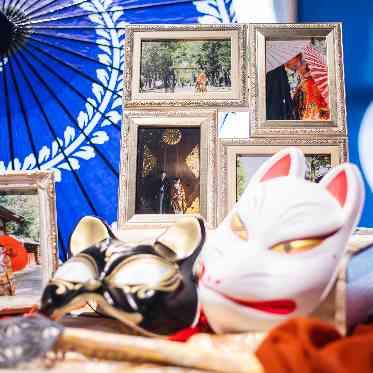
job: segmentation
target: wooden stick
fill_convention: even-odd
[[[76,328],[65,328],[63,333],[60,337],[56,348],[64,351],[73,350],[81,353],[89,357],[99,358],[107,360],[122,360],[134,362],[142,362],[164,364],[190,368],[208,370],[218,372],[243,373],[264,373],[262,366],[254,354],[248,352],[242,353],[238,351],[217,351],[202,344],[185,343],[175,342],[165,340],[134,336],[116,334]]]

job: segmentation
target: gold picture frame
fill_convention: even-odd
[[[220,213],[218,217],[219,223],[227,215],[236,202],[237,198],[237,157],[241,155],[248,156],[257,156],[269,157],[281,150],[287,147],[296,147],[301,149],[306,156],[315,154],[330,155],[330,167],[348,161],[347,139],[341,138],[323,138],[314,139],[308,138],[280,138],[276,139],[272,138],[259,138],[246,140],[240,139],[221,139],[219,146],[219,162],[220,176],[218,180],[219,184],[219,204],[218,209]]]
[[[217,152],[217,110],[182,110],[164,111],[125,111],[124,116],[124,124],[122,128],[121,157],[119,195],[118,220],[118,230],[129,228],[136,229],[155,229],[165,227],[179,219],[184,214],[156,213],[136,213],[136,204],[138,200],[137,190],[138,182],[138,154],[139,138],[138,133],[143,129],[165,130],[170,129],[198,129],[198,155],[199,159],[198,166],[198,193],[199,213],[206,221],[209,227],[216,227],[216,201],[217,179],[216,174]]]
[[[126,29],[125,53],[126,59],[124,78],[124,107],[131,108],[172,106],[193,107],[246,107],[248,102],[247,85],[247,32],[246,25],[240,24],[222,24],[218,25],[129,25]],[[229,79],[231,90],[210,92],[207,85],[207,91],[202,93],[190,92],[183,88],[183,92],[175,91],[175,78],[173,78],[173,92],[165,92],[161,93],[152,91],[148,92],[141,92],[142,85],[141,80],[142,43],[152,41],[200,41],[209,40],[213,41],[230,40],[230,75]],[[177,73],[176,68],[172,65],[173,71]]]
[[[33,171],[25,172],[12,171],[0,174],[0,195],[5,196],[15,194],[15,197],[32,195],[35,204],[40,211],[34,214],[38,217],[33,224],[37,224],[39,242],[35,241],[20,234],[20,238],[15,234],[15,239],[20,240],[27,251],[27,266],[21,271],[13,273],[14,279],[15,295],[4,295],[0,296],[0,314],[23,312],[31,307],[40,305],[40,299],[43,289],[57,268],[58,262],[56,216],[56,205],[54,179],[54,175],[52,171]],[[17,224],[23,224],[20,216],[13,211],[2,206],[2,210],[20,220]],[[2,234],[7,235],[12,234],[5,231],[5,224],[2,220]],[[32,284],[30,289],[22,287],[29,282]],[[6,268],[6,261],[3,259],[2,267]],[[17,295],[17,290],[21,290],[21,294]],[[31,287],[41,284],[35,289]],[[2,200],[2,204],[6,203]]]
[[[328,136],[347,136],[345,95],[342,42],[342,27],[340,23],[328,23],[324,24],[249,24],[249,85],[250,105],[253,109],[250,116],[251,128],[251,136],[256,137],[280,137],[309,135]],[[288,58],[297,52],[303,63],[300,65],[290,65]],[[285,88],[284,76],[288,78],[288,87]],[[302,70],[302,74],[294,73]]]

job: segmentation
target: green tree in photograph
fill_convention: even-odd
[[[6,227],[8,234],[14,235],[20,237],[31,239],[37,242],[39,241],[40,226],[39,223],[39,202],[37,194],[2,194],[0,197],[0,205],[10,210],[23,217],[24,221],[22,223],[8,222]]]
[[[141,67],[141,88],[147,87],[150,88],[155,88],[158,80],[161,80],[164,88],[172,91],[175,85],[175,75],[173,69],[173,62],[175,59],[175,53],[177,56],[177,50],[180,49],[179,43],[172,41],[161,41],[159,42],[144,42],[142,46]]]
[[[230,78],[231,60],[230,41],[221,41],[207,41],[203,42],[200,53],[197,59],[197,63],[200,69],[206,73],[210,85],[215,87],[223,85],[226,86],[231,86]]]
[[[330,169],[331,164],[330,155],[326,154],[315,154],[313,155],[307,155],[306,158],[307,169],[306,172],[306,179],[313,182],[317,182],[322,178],[323,174],[321,173],[323,169],[327,170]]]
[[[245,189],[247,185],[248,176],[239,158],[240,157],[237,157],[236,164],[236,175],[237,173],[236,180],[236,200],[238,201]]]
[[[159,47],[158,49],[160,43],[154,42],[150,48],[147,43],[142,45],[141,66],[141,77],[140,88],[142,89],[146,87],[150,88],[154,88],[156,82],[159,78],[159,71],[158,67],[160,64],[160,57],[158,53]]]

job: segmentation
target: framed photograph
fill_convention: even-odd
[[[321,138],[315,139],[301,138],[287,139],[283,138],[277,139],[268,138],[270,139],[257,138],[248,140],[228,139],[221,140],[220,145],[220,167],[221,171],[219,181],[219,197],[220,205],[217,209],[222,213],[218,218],[220,222],[226,215],[238,200],[248,184],[252,176],[263,162],[282,149],[293,146],[300,148],[305,155],[307,164],[306,179],[317,182],[327,173],[330,168],[336,165],[347,161],[347,144],[345,138]]]
[[[250,103],[253,109],[251,116],[252,136],[259,137],[301,135],[334,135],[347,136],[342,44],[341,24],[337,23],[330,24],[253,24],[249,25],[250,73]]]
[[[119,196],[119,205],[118,228],[158,228],[174,222],[184,214],[195,214],[203,216],[212,228],[216,223],[216,194],[217,182],[216,178],[217,138],[217,114],[215,110],[183,111],[126,111],[124,115],[124,125],[122,127],[121,162]]]
[[[0,313],[13,313],[22,312],[35,305],[38,306],[43,289],[57,267],[57,238],[55,204],[55,195],[53,173],[49,171],[38,171],[36,172],[9,172],[0,174]]]
[[[247,34],[245,25],[233,24],[226,25],[129,25],[126,29],[126,59],[124,93],[124,103],[125,107],[164,106],[197,106],[220,107],[247,106],[247,65],[246,52]]]

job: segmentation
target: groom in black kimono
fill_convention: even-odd
[[[296,71],[299,67],[302,61],[302,56],[299,54],[286,63],[270,71],[266,75],[266,120],[297,120],[299,119],[296,108],[290,93],[290,88],[288,76],[286,69],[293,71]]]
[[[168,213],[169,208],[170,192],[170,185],[169,180],[168,180],[166,171],[162,170],[159,178],[156,184],[156,194],[155,196],[157,213],[162,214]]]

